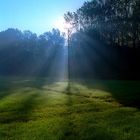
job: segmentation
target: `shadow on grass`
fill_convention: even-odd
[[[45,85],[50,85],[55,82],[55,79],[38,78],[33,78],[27,79],[29,78],[25,79],[27,78],[2,78],[4,79],[0,79],[0,100],[14,93],[12,92],[15,90],[17,90],[22,88],[26,88],[28,87],[30,88],[43,89],[41,88]]]
[[[1,81],[0,79],[0,100],[9,95],[12,94],[11,90],[12,86],[10,82],[5,81]]]
[[[70,82],[67,87],[65,93],[67,96],[67,100],[66,104],[67,108],[64,120],[66,122],[65,127],[64,133],[62,138],[60,139],[63,140],[71,140],[78,139],[80,140],[85,139],[110,140],[114,140],[114,136],[108,131],[105,131],[106,127],[105,125],[105,127],[101,125],[98,127],[100,121],[99,122],[97,121],[99,119],[100,120],[100,115],[98,116],[97,114],[103,112],[99,109],[101,108],[97,106],[96,103],[90,102],[86,99],[90,97],[86,97],[80,93],[80,89],[74,87],[74,83]],[[73,92],[73,87],[75,91],[76,90],[77,91]],[[96,114],[98,117],[98,119],[96,118]],[[78,102],[81,100],[82,100],[82,102]],[[80,97],[80,100],[79,99]]]
[[[77,134],[76,133],[74,130],[75,125],[73,121],[72,113],[73,113],[72,109],[73,103],[73,98],[72,100],[73,93],[71,91],[71,87],[72,89],[71,84],[69,81],[68,84],[65,90],[65,94],[67,95],[66,102],[66,115],[64,119],[65,123],[66,122],[65,126],[66,124],[63,136],[61,139],[62,140],[67,140],[65,139],[70,140],[75,139]]]
[[[15,108],[9,111],[7,112],[9,113],[4,114],[4,116],[1,115],[0,118],[0,123],[6,123],[21,122],[26,122],[31,120],[30,115],[32,111],[33,107],[34,109],[37,104],[35,100],[36,100],[36,99],[39,95],[37,93],[33,93],[33,94],[26,95],[22,101],[16,104],[15,103],[16,107]],[[24,92],[23,94],[25,94]],[[27,92],[26,94],[28,94]]]
[[[36,128],[42,134],[38,137],[41,139],[43,134],[44,139],[49,139],[47,135],[51,135],[55,136],[57,131],[61,131],[60,137],[57,139],[65,140],[69,140],[80,139],[78,140],[86,139],[109,140],[114,140],[121,133],[123,136],[123,131],[121,132],[120,128],[126,127],[126,131],[130,131],[128,129],[132,130],[132,133],[136,131],[133,129],[135,125],[129,126],[129,127],[125,126],[125,122],[121,122],[123,117],[123,121],[136,121],[133,117],[133,112],[129,111],[119,110],[117,112],[117,108],[111,110],[110,108],[111,104],[109,107],[104,106],[103,102],[98,101],[98,103],[94,100],[90,100],[90,93],[81,94],[81,89],[76,87],[75,82],[69,82],[67,86],[62,91],[58,88],[54,86],[46,87],[48,88],[43,88],[44,85],[48,85],[53,82],[46,82],[44,79],[43,82],[40,78],[40,80],[26,81],[22,81],[15,85],[14,89],[16,89],[16,85],[20,90],[20,87],[24,88],[25,87],[30,87],[31,90],[26,90],[21,94],[25,94],[25,95],[21,102],[17,102],[16,107],[8,112],[2,116],[0,116],[0,124],[20,122],[27,122],[36,119],[32,112],[40,102],[37,102],[37,100],[40,95],[36,92],[36,89],[42,91],[46,90],[45,94],[48,91],[53,91],[49,93],[55,92],[66,95],[62,96],[66,99],[62,104],[60,108],[65,111],[59,112],[51,112],[54,113],[54,117],[45,119],[46,123],[50,119],[54,119],[49,125],[51,126],[45,126],[44,121],[43,123],[44,127],[40,130]],[[81,82],[83,86],[94,91],[94,89],[98,89],[112,93],[112,96],[124,105],[128,103],[132,97],[132,95],[128,95],[133,91],[139,91],[139,84],[126,82],[114,81],[88,81],[84,82]],[[55,126],[58,117],[61,117],[62,121],[58,126]],[[51,134],[47,134],[46,130],[47,131],[49,127],[56,130],[54,132],[50,129]],[[55,106],[51,106],[52,109],[58,109],[57,103]],[[127,120],[127,116],[132,116],[132,118]],[[32,87],[35,91],[32,92]],[[40,127],[43,124],[39,124]],[[133,87],[128,87],[131,85]],[[46,97],[45,100],[46,102]]]
[[[101,80],[93,81],[87,80],[89,81],[81,81],[83,82],[78,81],[78,83],[82,84],[82,85],[87,87],[88,88],[92,90],[96,90],[94,89],[100,90],[111,93],[112,97],[118,101],[118,102],[124,106],[133,107],[139,108],[140,110],[140,81],[113,81],[109,80],[111,81],[107,81]]]
[[[53,80],[48,80],[44,78],[37,78],[28,80],[24,79],[10,79],[12,80],[6,79],[5,81],[5,79],[0,81],[0,101],[5,98],[10,96],[16,94],[18,95],[17,99],[14,100],[16,101],[12,101],[15,106],[9,106],[10,110],[6,111],[8,110],[3,108],[2,110],[4,110],[0,113],[2,113],[0,117],[0,123],[6,123],[21,122],[25,122],[30,121],[30,119],[33,108],[35,108],[38,103],[40,103],[35,100],[40,96],[40,92],[39,94],[38,91],[41,91],[43,86],[52,84],[55,81]],[[18,101],[18,97],[24,98],[23,99]],[[27,87],[27,91],[26,89]],[[15,97],[16,99],[16,96]]]

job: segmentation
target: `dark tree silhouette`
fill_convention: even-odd
[[[60,32],[58,29],[54,29],[50,32],[46,32],[38,37],[36,34],[31,32],[32,31],[27,31],[21,32],[20,30],[16,29],[8,29],[8,30],[0,32],[0,75],[27,75],[42,76],[46,76],[50,74],[50,69],[51,65],[56,65],[57,65],[57,71],[59,71],[60,67],[58,66],[61,62],[61,58],[64,54],[64,46],[65,40],[63,34],[62,36]],[[52,77],[54,73],[53,71],[52,75]],[[55,60],[55,64],[54,63],[54,58]]]
[[[122,79],[139,79],[140,77],[139,69],[138,65],[140,58],[140,22],[139,24],[140,18],[140,4],[139,0],[91,0],[93,1],[88,1],[83,4],[79,9],[74,12],[67,12],[64,16],[65,20],[74,27],[76,31],[71,37],[71,46],[70,50],[71,70],[71,76],[74,77],[78,76],[79,77],[93,78]]]
[[[98,39],[105,42],[106,44],[116,46],[120,46],[124,47],[125,46],[129,47],[133,47],[135,48],[140,46],[139,44],[140,40],[140,22],[139,24],[140,18],[140,4],[139,0],[93,0],[91,1],[85,2],[81,8],[80,8],[75,12],[70,12],[66,13],[64,17],[65,17],[66,21],[73,25],[76,29],[87,31],[88,30],[96,32],[96,37],[98,34]]]

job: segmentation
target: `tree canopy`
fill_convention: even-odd
[[[61,57],[63,56],[64,52],[65,39],[58,29],[52,29],[52,31],[46,32],[39,36],[38,36],[30,31],[25,31],[21,32],[20,30],[11,28],[4,31],[0,32],[0,75],[28,75],[50,75],[49,66],[55,59],[59,65],[61,62]]]
[[[119,46],[124,47],[124,46],[137,48],[135,47],[140,47],[140,22],[139,24],[140,18],[140,1],[138,0],[92,0],[84,3],[82,7],[80,8],[75,12],[67,12],[64,17],[66,21],[73,25],[77,30],[82,30],[86,32],[90,32],[94,33],[97,38],[98,35],[98,39],[105,42],[106,44],[115,46]]]
[[[89,78],[126,79],[140,79],[140,70],[139,66],[140,54],[140,0],[92,0],[91,1],[87,1],[78,9],[74,12],[68,11],[64,16],[66,22],[72,26],[72,28],[68,30],[68,38],[65,39],[64,35],[57,29],[53,29],[38,36],[34,33],[28,30],[22,32],[21,30],[15,29],[10,28],[5,31],[0,32],[0,75],[24,75],[47,76],[56,76],[60,71],[63,72],[64,62],[66,51],[66,44],[68,44],[68,57],[69,62],[68,67],[70,74],[70,78],[84,78],[82,77]],[[74,32],[71,32],[71,29],[74,29]]]
[[[90,0],[92,1],[87,1],[78,9],[74,12],[67,12],[64,16],[66,22],[72,25],[75,31],[71,36],[70,41],[71,39],[71,46],[69,50],[70,64],[71,72],[71,76],[74,77],[78,76],[78,75],[90,78],[92,77],[95,78],[131,79],[138,79],[140,76],[139,70],[140,70],[138,66],[140,58],[140,21],[140,0]]]

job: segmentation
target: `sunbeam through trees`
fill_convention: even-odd
[[[0,140],[140,140],[140,69],[139,65],[140,61],[140,0],[71,0],[67,1],[63,0],[53,0],[49,1],[41,0],[37,1],[31,0],[0,0],[0,93]]]

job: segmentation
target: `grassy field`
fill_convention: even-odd
[[[41,79],[19,79],[1,78],[0,83],[0,140],[140,140],[140,95],[140,82],[118,81],[96,81],[92,80],[82,81],[78,80],[69,82],[65,81],[61,82],[54,82],[53,80]]]

